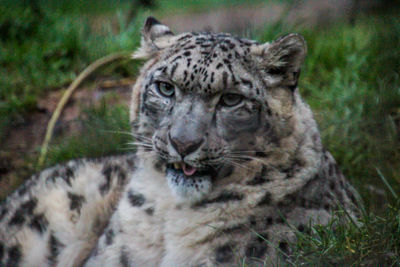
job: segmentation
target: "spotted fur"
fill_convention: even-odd
[[[34,177],[7,199],[0,210],[0,262],[6,266],[233,266],[245,263],[256,266],[276,262],[280,256],[283,260],[291,253],[290,243],[295,240],[294,228],[303,233],[313,223],[327,224],[333,212],[339,205],[354,217],[356,194],[347,182],[330,154],[322,146],[318,130],[310,109],[301,98],[297,86],[301,66],[306,54],[305,40],[299,35],[292,34],[264,44],[223,33],[186,33],[174,35],[170,29],[153,18],[148,18],[144,26],[142,44],[133,57],[148,59],[142,70],[132,91],[131,118],[132,130],[138,144],[135,163],[130,155],[101,161],[76,161],[49,169]],[[194,168],[194,174],[170,166],[174,165]]]
[[[128,177],[135,169],[134,156],[122,156],[97,160],[84,159],[73,161],[47,169],[32,178],[6,199],[0,208],[0,266],[78,266],[85,260],[99,236],[103,231],[124,187],[128,181]]]

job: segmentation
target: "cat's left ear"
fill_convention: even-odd
[[[142,58],[144,59],[152,57],[157,52],[167,47],[171,46],[175,39],[175,35],[170,29],[169,27],[163,24],[153,17],[148,17],[146,20],[142,30],[141,47],[134,53],[133,58]]]
[[[271,43],[267,43],[256,46],[250,51],[255,61],[256,61],[257,67],[261,72],[266,84],[271,87],[280,86],[288,87],[294,90],[296,88],[302,64],[304,61],[307,51],[305,40],[300,34],[288,34],[290,35],[283,36]]]

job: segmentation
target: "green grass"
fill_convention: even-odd
[[[128,24],[125,15],[117,12],[113,18],[104,22],[95,30],[95,22],[89,17],[81,17],[60,12],[47,7],[42,9],[40,17],[30,8],[14,7],[10,5],[0,5],[0,31],[2,36],[0,42],[0,142],[10,127],[15,126],[14,122],[19,116],[23,116],[36,108],[37,99],[48,91],[68,85],[84,68],[96,59],[117,51],[133,51],[140,41],[139,33],[143,17],[140,17]],[[113,76],[133,76],[137,70],[137,63],[133,62],[116,69],[108,69]]]
[[[294,228],[297,239],[297,243],[291,245],[294,252],[290,257],[290,261],[296,266],[398,266],[400,265],[400,199],[398,195],[392,187],[380,173],[381,178],[387,189],[392,194],[393,200],[378,211],[369,212],[364,209],[360,209],[360,215],[357,222],[351,219],[347,220],[349,223],[343,223],[343,218],[349,218],[347,213],[341,209],[333,214],[333,218],[328,225],[324,226],[320,225],[313,225],[307,233],[303,233]]]
[[[132,142],[132,136],[130,135],[129,116],[128,109],[124,106],[119,105],[115,106],[110,106],[106,104],[107,99],[103,99],[100,104],[86,109],[80,117],[77,122],[82,128],[83,134],[76,135],[66,138],[55,140],[48,153],[46,165],[50,166],[67,160],[85,157],[102,157],[117,153],[121,154],[133,151],[134,147],[129,145],[129,142]]]
[[[347,216],[342,213],[338,213],[328,226],[314,225],[311,229],[311,233],[304,234],[297,231],[298,242],[293,247],[296,253],[291,257],[296,266],[400,266],[400,203],[396,203],[398,204],[387,206],[381,214],[369,213],[362,216],[358,227],[352,224],[339,224],[339,217]]]
[[[201,1],[195,0],[170,0],[168,1],[158,1],[157,4],[158,9],[164,13],[168,14],[173,13],[178,11],[181,12],[199,12],[217,8],[221,7],[225,7],[241,5],[248,5],[246,6],[258,4],[265,2],[266,1],[258,0],[247,1],[245,0],[205,0]],[[288,2],[291,0],[278,0],[283,3],[284,1]]]
[[[306,66],[306,72],[307,78],[303,80],[303,87],[308,98],[310,105],[315,108],[322,132],[324,143],[332,152],[345,173],[362,192],[364,184],[383,185],[377,175],[376,168],[383,170],[384,174],[398,191],[400,183],[400,173],[393,167],[400,165],[400,143],[398,137],[400,128],[398,124],[400,100],[399,57],[398,49],[400,20],[386,22],[366,20],[358,26],[339,29],[335,29],[321,40],[310,38],[310,56]],[[397,30],[390,33],[385,32],[384,28],[392,29],[397,26]],[[384,57],[384,53],[390,53],[390,56]],[[321,64],[314,63],[320,60]]]

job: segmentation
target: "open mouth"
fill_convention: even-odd
[[[212,167],[206,167],[198,168],[190,165],[184,162],[175,162],[177,163],[169,164],[167,166],[167,172],[169,172],[177,176],[178,176],[189,179],[195,179],[199,177],[202,177],[207,176],[211,178],[215,177],[217,173],[216,169]]]
[[[177,162],[179,163],[167,164],[166,173],[166,177],[169,187],[172,191],[175,196],[177,196],[177,200],[185,202],[188,201],[192,203],[198,201],[202,199],[211,191],[212,187],[212,182],[216,177],[218,172],[215,168],[211,167],[195,167],[183,162]]]

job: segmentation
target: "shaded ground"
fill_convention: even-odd
[[[113,104],[118,104],[122,103],[127,105],[130,98],[130,88],[134,81],[127,79],[122,80],[99,80],[92,85],[84,87],[73,94],[63,111],[55,127],[54,136],[67,136],[81,132],[77,123],[75,123],[84,108],[97,103],[107,94],[111,92],[117,96]],[[36,110],[19,123],[8,136],[7,140],[4,144],[3,149],[13,151],[16,153],[34,152],[31,150],[41,145],[46,130],[47,124],[65,90],[61,89],[52,92],[45,96],[38,102]]]
[[[35,168],[37,161],[41,144],[43,142],[48,122],[60,99],[65,89],[61,89],[52,92],[42,98],[38,103],[36,109],[27,116],[21,119],[9,133],[0,151],[0,199],[9,192],[10,188],[18,186],[22,179],[28,176]],[[79,136],[83,128],[80,122],[83,110],[90,106],[98,104],[102,99],[111,94],[116,97],[107,97],[107,102],[109,105],[122,104],[128,106],[130,98],[130,88],[134,81],[129,79],[119,80],[105,79],[99,79],[91,85],[82,87],[71,97],[59,119],[54,129],[54,139],[60,138],[64,138],[75,135]]]

